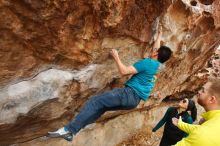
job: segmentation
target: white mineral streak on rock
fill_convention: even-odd
[[[19,114],[25,114],[29,112],[32,108],[32,107],[41,103],[44,101],[55,98],[59,98],[59,94],[63,89],[64,85],[68,85],[73,79],[86,84],[90,85],[90,86],[86,88],[95,88],[98,84],[93,81],[90,80],[93,75],[93,74],[97,67],[98,66],[93,64],[86,67],[78,71],[66,71],[55,69],[51,69],[44,71],[40,73],[34,78],[30,80],[20,82],[16,84],[14,84],[5,89],[3,89],[0,93],[0,123],[12,123],[15,121]]]

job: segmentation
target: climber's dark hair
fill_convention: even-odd
[[[197,109],[194,101],[190,99],[188,99],[189,103],[188,101],[188,106],[186,111],[190,111],[191,113],[192,120],[195,121],[197,117]]]
[[[165,46],[161,46],[158,50],[158,59],[157,59],[160,63],[164,63],[165,62],[171,57],[172,53],[171,49],[169,47]]]

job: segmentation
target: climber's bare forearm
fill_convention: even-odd
[[[126,75],[136,74],[137,72],[137,70],[132,66],[127,66],[123,64],[118,55],[118,53],[114,48],[111,52],[112,56],[113,56],[114,60],[115,61],[120,74],[123,76]]]
[[[136,74],[137,73],[136,69],[132,66],[127,66],[122,63],[120,59],[121,58],[114,58],[115,61],[120,74],[123,76],[125,75],[129,75]]]
[[[156,39],[153,45],[153,51],[157,51],[160,47],[161,38],[162,36],[162,32],[160,30],[160,33],[159,31]]]

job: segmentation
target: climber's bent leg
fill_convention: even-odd
[[[133,89],[129,87],[125,87],[125,88],[114,89],[114,90],[106,92],[100,95],[95,96],[90,99],[81,110],[77,116],[68,124],[64,127],[73,134],[75,134],[82,128],[89,124],[94,122],[97,119],[105,112],[109,110],[116,109],[118,110],[131,109],[135,108],[139,103],[140,99]]]

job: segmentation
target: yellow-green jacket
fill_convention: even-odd
[[[194,125],[185,123],[180,120],[179,121],[177,127],[185,132],[189,134],[189,136],[185,138],[184,138],[175,145],[176,146],[220,146],[220,110],[213,110],[202,114],[202,116],[206,121],[201,125]]]

